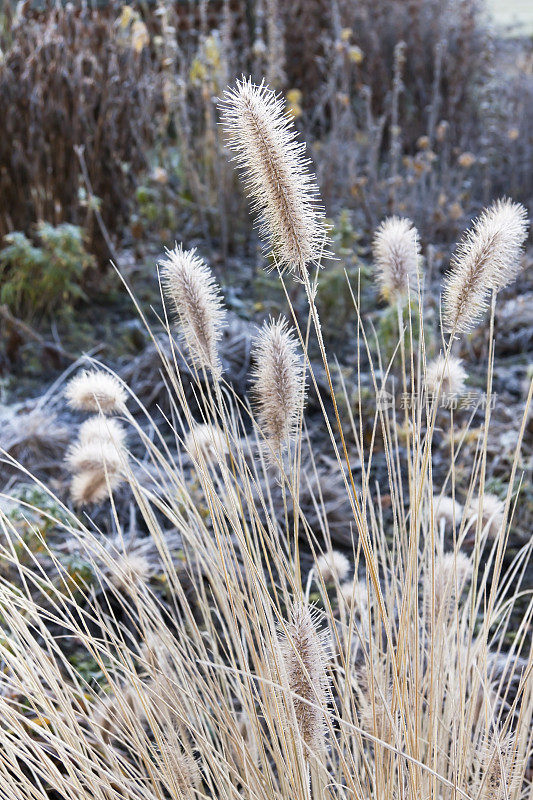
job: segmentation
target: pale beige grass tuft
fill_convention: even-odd
[[[196,366],[208,369],[216,380],[220,379],[222,370],[218,349],[218,345],[221,338],[225,315],[219,288],[215,281],[210,269],[200,257],[196,255],[196,249],[186,250],[180,245],[171,250],[166,251],[166,258],[159,262],[164,293],[177,315],[181,335],[187,346],[191,357]]]
[[[101,370],[84,370],[69,381],[66,390],[66,398],[70,407],[77,410],[99,412],[104,414],[123,413],[126,408],[127,393],[117,378],[110,374]]]
[[[305,392],[305,384],[303,363],[298,351],[297,341],[284,318],[265,323],[258,336],[254,346],[253,354],[255,361],[252,390],[258,412],[259,425],[264,436],[276,455],[282,450],[295,435]]]
[[[410,294],[416,298],[418,289],[417,285],[420,259],[420,245],[417,231],[410,220],[397,217],[392,217],[383,221],[374,236],[373,245],[373,256],[377,280],[380,286],[383,297],[389,301],[396,301],[404,299]]]
[[[258,215],[260,236],[266,240],[280,270],[287,269],[299,276],[308,263],[319,263],[326,241],[323,210],[320,204],[315,178],[309,171],[309,161],[304,157],[305,145],[296,141],[297,132],[281,98],[262,83],[257,86],[249,79],[242,78],[235,87],[226,91],[221,103],[222,123],[226,133],[228,147],[235,154],[234,159],[243,172],[246,190],[252,202],[252,210]]]

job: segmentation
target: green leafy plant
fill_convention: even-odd
[[[85,299],[82,282],[85,271],[95,266],[95,258],[86,251],[81,229],[75,225],[64,223],[54,227],[45,221],[37,224],[36,237],[38,244],[34,244],[24,233],[17,231],[4,236],[6,245],[0,252],[0,301],[7,304],[13,312],[27,318],[37,315],[47,315],[58,310],[69,311],[77,300]]]

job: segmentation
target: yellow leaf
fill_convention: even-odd
[[[360,48],[356,46],[351,46],[348,51],[348,56],[350,60],[354,63],[358,64],[362,63],[364,57],[364,53]]]
[[[190,79],[192,83],[200,83],[204,81],[207,77],[207,70],[205,66],[200,59],[196,58],[192,62],[189,74]]]
[[[291,105],[299,105],[302,98],[302,94],[300,90],[296,88],[291,88],[293,89],[288,90],[286,96],[287,102]]]
[[[136,20],[132,26],[132,46],[136,53],[140,53],[149,43],[149,35],[145,24],[140,20]]]
[[[122,7],[122,11],[119,20],[119,28],[123,29],[127,28],[130,23],[135,15],[135,13],[131,6],[127,5]]]
[[[204,49],[205,55],[207,59],[216,70],[220,65],[220,53],[217,41],[214,36],[210,36],[206,39]]]
[[[33,724],[42,727],[47,727],[50,725],[50,721],[48,718],[44,717],[37,717],[32,720]]]

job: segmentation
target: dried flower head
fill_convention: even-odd
[[[84,505],[100,503],[108,497],[111,491],[115,489],[123,482],[124,478],[122,474],[99,470],[97,471],[86,471],[75,474],[72,479],[71,484],[71,496],[75,505]]]
[[[450,497],[446,496],[433,495],[433,508],[435,521],[439,526],[441,523],[452,528],[458,526],[462,517],[463,510],[461,504]]]
[[[100,442],[112,442],[118,449],[125,443],[126,432],[122,425],[113,418],[107,418],[100,415],[96,415],[91,417],[83,422],[79,430],[79,443],[82,445],[91,445]]]
[[[196,797],[201,783],[201,773],[198,763],[194,757],[184,752],[180,745],[178,735],[167,736],[162,746],[157,760],[160,778],[162,783],[168,790],[180,797],[187,798]]]
[[[461,359],[449,355],[447,360],[443,354],[439,354],[437,358],[427,364],[425,381],[427,392],[434,395],[448,397],[455,395],[460,395],[464,392],[464,388],[467,374],[462,365]]]
[[[258,764],[259,750],[257,738],[257,733],[254,721],[246,711],[241,711],[237,715],[235,720],[237,731],[236,741],[231,748],[233,757],[238,759],[242,750],[243,746],[247,749],[253,762]]]
[[[121,744],[126,741],[135,719],[144,722],[146,718],[142,708],[142,704],[136,690],[133,686],[125,685],[120,689],[120,696],[114,693],[100,696],[95,702],[91,710],[91,721],[97,736],[106,744]]]
[[[110,581],[117,589],[126,591],[131,589],[132,585],[136,585],[141,586],[147,583],[153,573],[153,569],[151,563],[146,557],[136,553],[122,553],[114,561],[112,570],[110,574]]]
[[[492,278],[492,287],[497,291],[511,283],[517,276],[520,271],[522,263],[522,248],[528,234],[528,212],[522,204],[514,202],[507,197],[494,202],[486,212],[485,224],[493,227],[494,231],[498,231],[499,243],[498,258],[494,265],[494,270]]]
[[[27,413],[15,411],[15,407],[0,406],[0,419],[1,441],[0,448],[12,458],[23,465],[40,460],[46,461],[56,459],[64,449],[69,440],[69,432],[67,427],[59,424],[56,417],[46,409],[42,411],[37,408]]]
[[[357,677],[361,700],[360,717],[362,727],[372,735],[384,741],[394,741],[399,721],[397,711],[392,710],[394,705],[392,701],[393,694],[391,686],[386,686],[384,693],[380,688],[375,675],[364,668],[357,671]]]
[[[470,168],[476,161],[476,158],[474,154],[470,152],[464,152],[459,155],[457,161],[460,166],[466,169]]]
[[[317,571],[326,584],[337,584],[344,580],[350,570],[351,562],[344,554],[339,551],[330,551],[320,556],[316,562],[316,567]]]
[[[491,745],[487,743],[482,749],[482,757],[483,767],[479,777],[479,788],[477,793],[481,800],[503,800],[514,795],[515,791],[520,788],[521,776],[520,762],[516,755],[516,751],[513,745],[513,734],[508,735]]]
[[[143,638],[140,649],[141,649],[142,658],[147,662],[149,668],[148,673],[156,673],[161,670],[163,674],[169,674],[174,670],[172,653],[167,643],[158,631],[149,630],[143,633]]]
[[[186,250],[180,245],[171,250],[166,250],[167,258],[160,261],[162,283],[166,298],[172,305],[177,314],[181,334],[196,365],[210,370],[215,380],[220,378],[222,371],[218,350],[218,344],[222,335],[222,328],[225,316],[219,289],[210,270],[202,259],[196,255],[196,249]]]
[[[345,603],[349,606],[353,605],[355,610],[361,617],[365,616],[368,609],[369,601],[367,584],[365,580],[354,579],[342,584],[340,588],[342,597]]]
[[[482,523],[482,528],[487,530],[487,534],[489,538],[496,538],[500,532],[504,518],[504,504],[497,496],[491,493],[484,493],[482,498],[481,513]],[[466,519],[477,519],[479,515],[479,497],[475,497],[470,499],[465,508],[464,514]]]
[[[420,253],[420,246],[417,232],[410,220],[396,217],[392,217],[383,221],[375,234],[373,244],[373,255],[376,271],[377,280],[381,288],[382,295],[389,301],[393,301],[406,297],[409,292],[416,295]]]
[[[98,415],[86,420],[80,428],[78,441],[67,450],[66,464],[74,474],[71,484],[71,495],[76,506],[100,502],[109,496],[110,491],[117,487],[124,479],[124,472],[127,465],[128,455],[125,445],[125,430],[117,421]]]
[[[473,567],[469,558],[462,551],[444,553],[436,559],[434,573],[434,582],[431,575],[428,571],[424,577],[425,595],[428,606],[428,613],[431,609],[431,595],[433,590],[436,616],[442,615],[446,620],[452,612],[454,600],[458,601],[467,582],[472,575]]]
[[[74,444],[69,450],[66,457],[66,462],[68,466],[73,473],[89,471],[116,473],[120,472],[126,456],[125,449],[120,445],[118,448],[111,440],[93,441],[86,444],[80,443]]]
[[[488,294],[491,289],[498,290],[513,280],[519,270],[521,247],[527,235],[527,214],[523,206],[505,199],[497,201],[484,211],[463,236],[452,259],[451,268],[445,279],[443,297],[444,324],[449,332],[469,332],[477,325],[487,308]]]
[[[194,461],[201,464],[204,460],[208,463],[215,463],[224,459],[228,451],[228,447],[226,437],[221,429],[211,424],[200,424],[195,426],[185,435],[185,446],[189,454]]]
[[[264,324],[255,343],[253,354],[256,362],[253,374],[253,393],[258,410],[259,422],[266,440],[277,454],[295,433],[305,392],[304,368],[297,349],[297,342],[283,317],[276,321],[272,320]]]
[[[261,237],[268,241],[269,247],[280,269],[288,269],[298,276],[309,262],[319,263],[326,241],[323,210],[320,205],[314,176],[309,171],[309,162],[304,156],[305,145],[296,141],[297,132],[289,114],[285,111],[283,99],[261,83],[258,87],[249,79],[242,78],[233,89],[226,90],[221,104],[223,125],[227,136],[228,148],[235,153],[234,159],[243,172],[246,190],[252,202],[252,210],[258,214]]]
[[[66,388],[67,401],[71,408],[79,410],[100,412],[104,414],[120,413],[124,411],[126,407],[127,393],[117,378],[109,373],[99,370],[84,370],[70,380]]]
[[[294,711],[300,734],[306,746],[314,752],[323,750],[325,739],[325,720],[323,708],[326,709],[329,683],[326,671],[328,656],[323,637],[318,633],[316,619],[312,609],[308,605],[297,603],[292,606],[289,619],[286,624],[285,632],[280,636],[280,644],[288,687],[293,696]]]

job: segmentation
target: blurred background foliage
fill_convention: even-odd
[[[69,311],[76,300],[86,299],[81,286],[87,270],[95,266],[95,258],[85,250],[82,229],[66,222],[54,227],[45,221],[36,225],[35,244],[22,232],[9,233],[4,237],[5,247],[0,250],[0,302],[5,303],[17,314],[23,317]]]
[[[216,102],[225,86],[243,73],[266,81],[286,97],[289,110],[309,148],[333,230],[341,267],[329,277],[333,296],[338,294],[337,278],[355,266],[371,231],[387,213],[410,216],[438,258],[483,205],[503,192],[529,205],[532,197],[533,92],[531,39],[505,38],[491,28],[483,0],[254,0],[155,0],[125,4],[116,0],[68,3],[29,1],[4,4],[0,19],[0,99],[4,110],[0,154],[0,244],[3,248],[0,292],[16,313],[53,312],[55,306],[46,299],[56,292],[55,267],[45,272],[40,305],[21,284],[40,260],[30,241],[43,226],[65,232],[64,225],[76,226],[78,246],[93,258],[92,269],[67,270],[60,296],[74,302],[91,293],[95,269],[104,272],[117,250],[172,244],[175,238],[208,242],[223,271],[233,257],[254,262],[259,258],[244,199],[222,148]],[[18,257],[21,271],[12,285]]]

